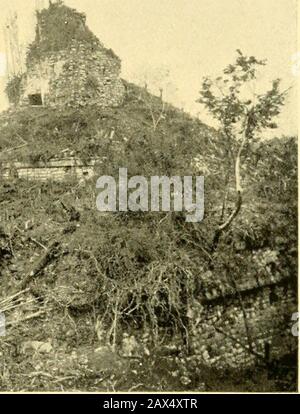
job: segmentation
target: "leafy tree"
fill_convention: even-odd
[[[251,87],[257,78],[257,69],[267,63],[263,60],[259,60],[252,56],[248,57],[243,55],[241,51],[237,50],[238,55],[236,61],[225,68],[221,76],[213,80],[208,78],[204,78],[198,102],[204,105],[219,124],[219,131],[220,143],[226,155],[225,161],[226,165],[225,192],[223,200],[223,205],[220,223],[215,233],[211,250],[215,250],[223,232],[228,229],[235,218],[239,213],[243,202],[242,191],[241,163],[248,147],[252,144],[259,141],[263,130],[277,127],[274,118],[278,116],[285,101],[286,91],[280,92],[280,79],[273,80],[271,89],[260,95],[251,91]],[[235,206],[231,213],[226,217],[226,205],[230,180],[232,173],[234,173],[236,199]]]

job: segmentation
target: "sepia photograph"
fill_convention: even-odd
[[[107,397],[102,408],[137,410],[137,401],[130,402],[130,393],[161,394],[144,408],[197,408],[197,400],[163,400],[163,394],[242,393],[298,393],[298,113],[297,90],[300,73],[300,54],[297,43],[297,0],[25,0],[0,0],[0,393],[104,393]],[[128,401],[113,400],[120,393],[128,394]]]

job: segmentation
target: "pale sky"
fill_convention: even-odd
[[[268,65],[263,69],[259,83],[259,88],[269,88],[271,80],[280,77],[283,81],[283,88],[293,87],[280,120],[276,134],[295,134],[297,130],[297,115],[296,72],[292,69],[297,51],[297,0],[65,0],[65,4],[86,13],[88,26],[108,48],[112,48],[122,60],[122,77],[133,82],[146,70],[155,72],[163,68],[170,70],[170,81],[172,85],[168,99],[178,106],[195,115],[199,114],[200,119],[208,123],[212,122],[200,105],[196,103],[203,76],[217,76],[235,57],[235,50],[239,49],[245,54],[268,60]],[[4,26],[5,18],[10,10],[17,11],[19,18],[20,43],[27,44],[34,36],[34,11],[36,0],[0,0],[1,11],[0,26]],[[0,80],[0,109],[4,109],[6,104],[3,88],[6,79],[2,76]],[[2,29],[0,35],[0,72],[3,76],[3,55],[5,51]]]

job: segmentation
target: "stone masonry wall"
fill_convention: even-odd
[[[20,105],[29,105],[28,95],[41,93],[44,105],[55,106],[83,106],[88,103],[92,104],[96,104],[102,107],[112,107],[120,105],[124,99],[125,88],[122,81],[119,76],[121,69],[120,60],[111,52],[104,48],[98,47],[93,49],[93,47],[84,43],[74,42],[69,50],[64,50],[54,53],[50,53],[40,62],[32,62],[28,68],[22,87],[23,93],[20,101]]]
[[[212,300],[202,303],[198,302],[194,305],[193,314],[194,334],[192,340],[192,350],[204,364],[217,368],[227,368],[248,367],[254,364],[259,358],[249,352],[248,342],[242,308],[237,296]],[[292,313],[297,311],[295,288],[290,285],[287,280],[280,283],[257,288],[242,294],[245,309],[251,336],[253,341],[252,345],[254,352],[264,357],[266,343],[270,344],[270,358],[279,357],[292,350],[297,349],[297,338],[292,335],[291,328],[292,323],[291,319]]]
[[[94,170],[97,160],[90,160],[89,162],[85,163],[78,159],[72,158],[67,158],[65,159],[55,160],[47,162],[47,164],[41,163],[34,164],[18,162],[3,162],[0,166],[0,175],[3,179],[20,178],[29,180],[46,181],[48,180],[61,181],[69,179],[88,179],[94,176]]]

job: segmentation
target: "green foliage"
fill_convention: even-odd
[[[230,65],[224,70],[223,75],[214,80],[207,78],[204,79],[198,102],[202,104],[207,108],[214,118],[219,121],[222,129],[229,137],[236,137],[246,129],[247,138],[253,137],[263,129],[268,128],[277,128],[272,119],[279,114],[286,94],[279,91],[280,79],[273,81],[271,89],[264,94],[251,93],[251,84],[256,78],[258,68],[266,64],[265,61],[259,60],[252,56],[247,58],[238,50],[238,56],[235,63]]]
[[[15,75],[14,77],[10,78],[6,86],[5,91],[9,100],[9,102],[16,106],[19,103],[22,92],[22,83],[24,75]]]

